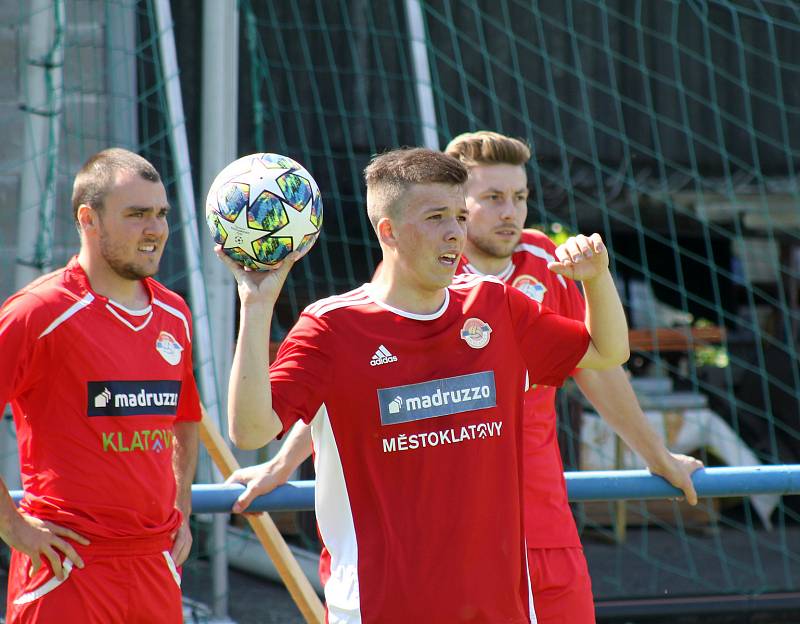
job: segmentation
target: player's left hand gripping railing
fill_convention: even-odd
[[[743,496],[766,493],[785,494],[800,494],[800,465],[778,465],[751,467],[723,467],[702,469],[693,474],[693,481],[699,497]],[[569,498],[571,502],[606,500],[679,498],[682,493],[661,478],[652,475],[646,470],[628,470],[624,471],[593,471],[565,473]],[[314,509],[314,481],[294,481],[280,487],[270,493],[257,498],[249,507],[249,511],[285,511]],[[244,489],[242,485],[195,484],[192,488],[193,513],[229,512],[234,502]],[[15,490],[12,494],[16,502],[20,499],[22,492]]]

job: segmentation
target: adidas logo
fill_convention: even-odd
[[[377,366],[393,362],[397,362],[398,358],[390,353],[383,345],[380,345],[378,349],[372,357],[370,361],[370,366]]]

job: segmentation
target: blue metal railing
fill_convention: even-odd
[[[747,496],[760,493],[800,494],[800,465],[779,465],[775,466],[741,467],[723,467],[702,469],[693,474],[693,481],[699,497]],[[604,471],[565,472],[569,500],[573,502],[632,499],[661,499],[681,496],[681,492],[659,477],[653,476],[646,470],[614,470]],[[292,481],[265,495],[259,497],[249,506],[249,511],[277,511],[312,510],[314,505],[314,481]],[[192,488],[193,513],[228,512],[245,487],[239,484],[194,484]],[[22,497],[22,491],[11,491],[12,498],[17,501]]]
[[[800,494],[800,465],[779,465],[775,466],[706,468],[698,471],[693,475],[693,481],[699,497],[745,496],[764,493],[789,494]],[[653,476],[647,470],[601,471],[569,472],[565,474],[569,499],[573,502],[605,500],[640,499],[661,499],[681,496],[681,492],[659,477]],[[314,481],[295,481],[290,482],[263,496],[257,498],[249,507],[249,511],[275,511],[312,510],[314,503]],[[193,511],[197,513],[228,512],[245,487],[238,484],[195,484],[192,488]],[[21,497],[22,491],[12,491],[11,495],[17,502]]]

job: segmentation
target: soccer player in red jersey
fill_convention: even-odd
[[[528,183],[525,167],[532,153],[523,141],[492,132],[482,131],[460,135],[452,140],[444,151],[462,162],[470,170],[465,192],[469,223],[465,252],[460,261],[458,274],[492,275],[526,294],[530,298],[567,317],[582,320],[585,315],[584,300],[574,282],[552,272],[546,266],[555,258],[556,247],[544,233],[523,228],[527,215]],[[555,387],[537,386],[526,393],[524,426],[525,506],[527,553],[537,617],[540,624],[593,624],[595,620],[590,578],[575,524],[568,502],[556,430]],[[683,491],[690,504],[696,504],[697,497],[691,481],[691,473],[703,464],[694,458],[670,453],[646,420],[624,370],[619,366],[606,370],[578,370],[574,378],[582,392],[614,430],[645,460],[651,472],[661,476]]]
[[[230,438],[242,448],[258,448],[300,420],[311,424],[317,463],[316,510],[321,537],[330,555],[330,575],[325,586],[328,622],[536,622],[527,570],[522,507],[522,429],[524,393],[533,384],[559,385],[576,367],[606,368],[620,365],[628,357],[626,321],[608,267],[608,255],[599,235],[573,237],[558,249],[548,269],[567,278],[583,280],[588,310],[585,322],[559,316],[494,277],[453,278],[466,238],[466,211],[463,188],[468,172],[457,160],[439,152],[420,148],[389,152],[374,159],[366,169],[367,210],[384,254],[380,278],[351,292],[309,305],[284,341],[274,363],[267,369],[270,318],[283,282],[297,255],[291,255],[280,268],[265,274],[245,270],[218,253],[237,278],[241,307],[240,328],[229,385]]]
[[[521,141],[494,132],[467,133],[453,140],[445,151],[463,162],[470,173],[465,189],[469,214],[467,238],[458,273],[493,275],[562,315],[582,321],[586,312],[583,297],[574,282],[553,273],[546,266],[554,258],[555,246],[542,232],[522,229],[527,216],[528,185],[525,165],[530,158],[530,149]],[[556,432],[555,387],[537,386],[526,394],[524,427],[526,532],[528,557],[538,620],[544,624],[567,621],[577,624],[595,622],[591,584],[573,516],[569,508]],[[623,369],[618,367],[604,371],[581,370],[574,376],[582,391],[611,426],[644,458],[653,473],[661,475],[683,491],[692,505],[697,499],[689,475],[703,464],[694,458],[669,453],[645,419]],[[247,485],[233,510],[245,511],[252,500],[284,483],[311,452],[311,430],[299,422],[291,431],[277,455],[268,462],[238,470],[228,480]],[[327,552],[323,551],[321,571],[323,582],[327,580]]]
[[[4,483],[0,489],[0,535],[12,548],[6,616],[7,623],[77,622],[93,624],[182,623],[179,567],[188,556],[192,540],[188,522],[191,505],[191,484],[196,463],[200,404],[192,370],[191,317],[184,300],[154,280],[168,235],[166,191],[155,168],[142,157],[123,149],[107,149],[92,156],[77,174],[72,195],[73,213],[81,238],[80,252],[63,268],[40,278],[9,298],[0,309],[0,403],[11,402],[18,440],[24,498],[16,510]]]

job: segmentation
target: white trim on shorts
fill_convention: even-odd
[[[177,570],[177,568],[173,559],[168,551],[161,551],[167,563],[169,569],[172,575],[173,579],[179,588],[181,587],[181,577]]]
[[[30,603],[49,593],[59,586],[67,580],[73,567],[73,562],[69,559],[65,559],[63,563],[63,569],[65,574],[64,579],[60,579],[54,576],[34,590],[18,596],[12,603],[16,605],[22,605]]]

